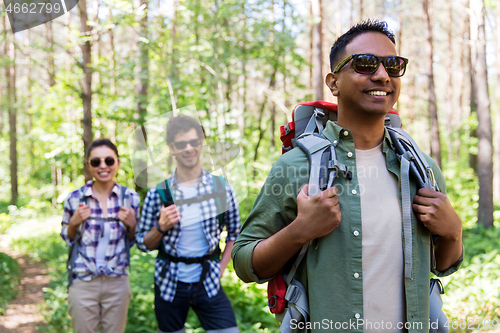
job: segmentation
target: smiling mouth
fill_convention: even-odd
[[[391,94],[390,92],[380,91],[369,91],[367,92],[369,95],[376,96],[386,96]]]

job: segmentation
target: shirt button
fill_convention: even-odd
[[[343,132],[344,136],[348,136],[349,134],[350,133],[346,130]]]
[[[357,273],[354,273],[353,277],[354,275],[354,278],[358,279],[356,278],[359,278],[359,273],[355,272]]]
[[[360,231],[356,230],[353,232],[354,236],[357,236],[355,237],[359,236],[359,232]]]
[[[360,314],[358,313],[357,313],[353,316],[357,319],[361,318],[360,317]]]
[[[334,140],[333,143],[335,145],[339,142],[336,140]]]
[[[354,189],[350,192],[354,195],[358,194],[356,193],[358,192]]]
[[[352,152],[348,152],[347,155],[348,157],[352,157],[353,155],[353,153]]]

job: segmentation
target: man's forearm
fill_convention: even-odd
[[[267,239],[260,242],[257,245],[253,250],[252,261],[253,270],[258,277],[262,279],[268,278],[276,274],[300,249],[306,241],[302,241],[301,233],[293,222],[292,223]]]
[[[435,251],[436,259],[436,269],[441,272],[445,271],[458,261],[461,257],[463,248],[462,243],[462,235],[460,232],[460,236],[454,239],[444,238],[446,237],[440,237],[436,245]]]
[[[221,273],[224,272],[228,265],[231,259],[231,253],[234,243],[234,241],[227,241],[226,244],[224,251],[222,254],[220,262],[220,269]]]
[[[164,235],[154,226],[144,237],[144,244],[149,250],[153,250],[157,248],[158,244],[163,237]]]

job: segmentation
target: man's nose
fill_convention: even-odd
[[[390,81],[390,77],[386,70],[384,65],[382,64],[384,63],[380,63],[378,68],[375,73],[372,74],[372,80],[376,81],[379,80],[386,82]]]

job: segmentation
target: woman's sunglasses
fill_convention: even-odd
[[[104,161],[107,166],[111,166],[115,164],[115,160],[113,157],[99,158],[96,157],[96,158],[91,159],[89,163],[90,163],[91,166],[95,168],[96,167],[100,166],[102,160],[104,160]]]
[[[340,63],[335,69],[332,73],[338,73],[352,58],[352,66],[355,71],[360,74],[374,74],[378,69],[381,62],[389,76],[396,77],[400,77],[404,75],[408,61],[408,59],[398,56],[390,56],[384,57],[378,56],[371,54],[353,54],[347,58]]]
[[[201,140],[199,139],[192,139],[194,140],[184,141],[174,141],[173,144],[174,145],[176,149],[181,150],[186,148],[188,143],[192,146],[191,147],[195,148],[201,145]]]

